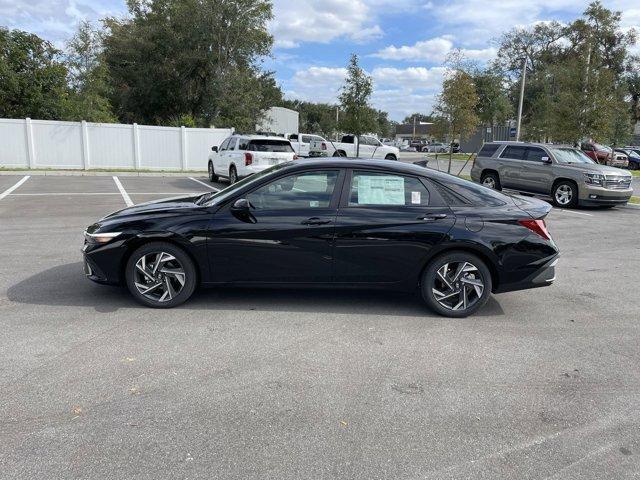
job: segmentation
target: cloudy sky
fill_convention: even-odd
[[[414,111],[429,113],[441,82],[443,72],[442,63],[448,52],[455,48],[461,48],[468,58],[484,62],[496,53],[492,40],[510,28],[547,20],[567,21],[576,17],[586,8],[588,1],[568,0],[274,0],[274,19],[269,27],[275,38],[273,57],[265,62],[265,67],[275,71],[278,80],[287,97],[316,101],[335,101],[349,56],[353,51],[361,56],[363,67],[373,76],[375,86],[373,105],[387,111],[397,120]],[[72,34],[78,21],[82,19],[96,20],[107,15],[124,15],[127,11],[123,0],[0,0],[0,24],[33,32],[60,45]],[[623,27],[640,29],[640,0],[603,0],[606,7],[623,12]]]

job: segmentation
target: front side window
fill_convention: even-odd
[[[256,210],[308,209],[329,207],[339,173],[337,169],[328,171],[318,171],[299,173],[279,178],[270,183],[259,188],[247,195],[249,201]]]
[[[307,135],[302,135],[302,143],[310,143],[312,141],[312,137]]]
[[[387,173],[355,171],[352,177],[348,206],[386,206],[390,205],[401,206],[428,206],[430,197],[427,189],[417,178]]]
[[[232,137],[230,140],[228,147],[228,150],[235,150],[236,148],[237,139],[236,137]]]
[[[248,143],[248,139],[246,138],[240,138],[239,141],[238,146],[238,150],[242,150],[243,151],[247,149]]]
[[[227,150],[229,143],[231,139],[232,138],[226,138],[228,139],[224,140],[219,149],[219,151],[222,151]]]
[[[526,160],[530,161],[539,162],[541,163],[543,157],[548,157],[547,153],[544,150],[540,148],[534,147],[528,147],[527,150],[526,156]]]
[[[286,140],[258,139],[254,139],[249,142],[247,146],[247,151],[266,152],[270,152],[287,153],[294,152],[290,142]]]
[[[526,151],[526,146],[513,146],[511,145],[506,147],[500,156],[500,158],[523,160],[525,159]]]

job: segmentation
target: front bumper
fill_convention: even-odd
[[[585,185],[579,193],[579,205],[618,205],[627,203],[633,194],[633,189],[609,189],[597,186]]]
[[[122,271],[122,264],[127,250],[123,241],[117,240],[104,245],[99,245],[86,243],[82,249],[84,270],[85,276],[89,279],[97,283],[114,285],[122,283],[121,275]]]

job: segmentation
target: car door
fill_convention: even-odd
[[[502,164],[502,169],[499,173],[502,187],[506,188],[519,189],[522,185],[522,175],[524,164],[524,160],[526,153],[526,146],[518,145],[507,145],[499,156]]]
[[[443,240],[456,221],[452,211],[446,206],[437,192],[418,177],[383,171],[353,170],[347,174],[336,222],[334,256],[334,283],[400,284],[417,276],[432,248]]]
[[[528,146],[525,154],[525,159],[523,162],[523,169],[521,173],[521,188],[524,190],[539,193],[550,193],[553,182],[553,169],[551,163],[545,163],[544,159],[550,160],[550,156],[543,148],[531,146]]]
[[[338,169],[320,169],[316,168],[282,176],[258,187],[243,197],[252,206],[245,212],[234,211],[237,197],[217,212],[211,224],[208,245],[211,273],[214,282],[258,283],[331,283],[333,241],[338,202],[345,172]]]
[[[374,146],[371,137],[365,136],[360,136],[359,140],[360,142],[359,157],[364,158],[372,158],[374,151]]]
[[[229,143],[233,137],[229,137],[222,143],[217,154],[213,159],[214,172],[218,175],[228,175],[228,168],[225,167],[226,159],[226,153]]]
[[[301,135],[301,141],[299,149],[298,155],[304,157],[309,157],[310,153],[310,144],[311,142],[314,137],[307,135]]]

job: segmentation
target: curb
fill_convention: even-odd
[[[207,175],[207,170],[198,171],[180,172],[147,172],[125,171],[111,171],[107,172],[99,171],[78,171],[56,170],[19,170],[15,171],[7,170],[0,170],[0,176],[14,176],[19,175],[42,176],[99,176],[140,177],[144,176],[155,177],[183,177],[193,175]]]

